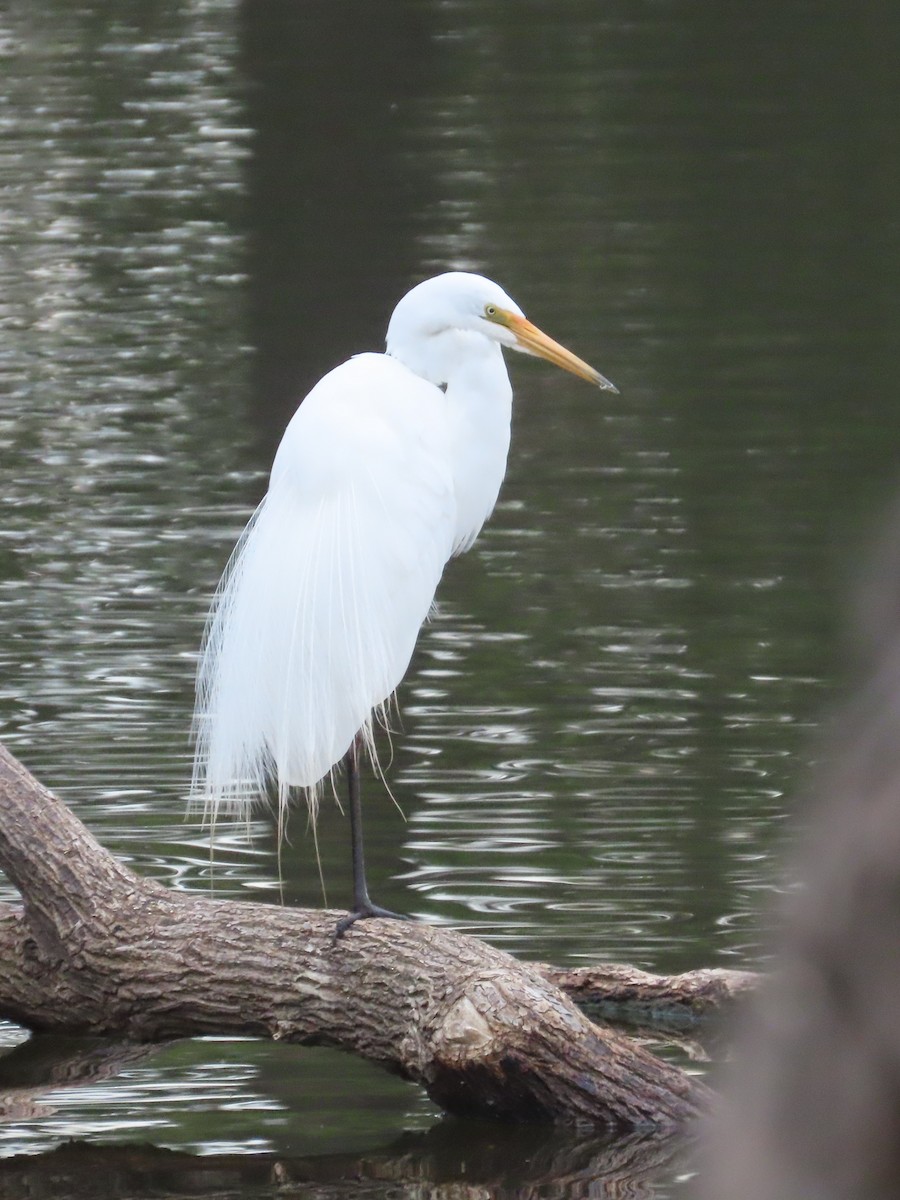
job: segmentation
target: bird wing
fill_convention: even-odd
[[[199,666],[195,787],[215,812],[222,803],[251,801],[274,778],[283,797],[289,784],[313,789],[345,752],[359,729],[371,730],[371,712],[386,703],[404,675],[453,543],[456,517],[452,475],[448,456],[443,393],[385,355],[355,357],[327,375],[308,395],[289,424],[273,464],[269,491],[240,539],[219,588],[207,628]]]

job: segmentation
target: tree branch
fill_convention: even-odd
[[[707,1021],[709,1017],[753,992],[759,986],[760,976],[754,972],[712,968],[699,969],[671,976],[653,974],[622,964],[602,964],[570,969],[540,963],[535,965],[544,978],[566,993],[582,1010],[600,1019],[624,1021],[652,1026],[658,1029],[685,1031]]]
[[[69,810],[0,746],[0,865],[22,893],[23,907],[0,907],[0,1014],[33,1029],[111,1035],[144,1041],[208,1034],[252,1035],[348,1049],[420,1083],[436,1103],[451,1112],[523,1119],[590,1120],[611,1129],[672,1128],[695,1116],[706,1098],[704,1086],[619,1034],[594,1026],[541,972],[474,938],[420,924],[375,920],[357,923],[338,943],[332,937],[338,913],[213,899],[170,891],[129,871],[100,846]]]

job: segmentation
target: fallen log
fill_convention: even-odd
[[[521,1120],[591,1121],[612,1130],[672,1129],[695,1117],[708,1097],[704,1085],[617,1032],[595,1026],[538,970],[474,938],[421,924],[378,920],[361,921],[335,942],[336,912],[285,908],[178,893],[134,874],[103,849],[70,811],[0,746],[0,865],[22,896],[22,905],[0,905],[0,1015],[32,1029],[154,1041],[198,1035],[246,1035],[333,1046],[354,1052],[422,1085],[434,1101],[449,1112]]]

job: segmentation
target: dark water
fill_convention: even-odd
[[[474,551],[450,567],[401,694],[390,779],[405,822],[378,785],[369,784],[370,871],[381,903],[477,933],[522,957],[574,964],[615,958],[659,971],[761,963],[784,821],[816,750],[812,730],[836,691],[845,586],[866,531],[895,483],[898,286],[895,12],[882,2],[745,6],[541,0],[515,5],[430,0],[69,4],[12,2],[0,15],[0,613],[0,736],[124,860],[179,889],[208,888],[209,846],[198,824],[183,820],[194,660],[207,604],[233,540],[260,495],[280,431],[304,389],[350,352],[379,347],[392,305],[413,281],[451,267],[496,277],[536,321],[614,379],[622,396],[608,396],[537,363],[511,363],[517,402],[510,468],[499,508]],[[338,1055],[251,1043],[193,1042],[168,1048],[109,1081],[46,1096],[44,1111],[0,1128],[2,1152],[36,1154],[73,1137],[100,1148],[138,1141],[206,1155],[266,1155],[234,1173],[235,1188],[268,1196],[272,1155],[353,1177],[352,1155],[373,1155],[409,1187],[481,1186],[493,1195],[522,1145],[492,1160],[480,1133],[452,1131],[415,1089]],[[681,1195],[685,1164],[569,1145],[548,1149],[537,1179],[573,1195],[606,1172],[647,1195]],[[273,827],[261,814],[249,843],[236,832],[219,839],[218,892],[278,900]],[[346,821],[326,810],[319,835],[331,903],[346,902],[349,872]],[[288,902],[321,903],[314,859],[299,819],[284,866]],[[0,1044],[15,1045],[24,1034],[0,1024]]]

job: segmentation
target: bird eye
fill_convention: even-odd
[[[487,304],[485,307],[485,315],[488,317],[493,317],[497,314],[497,309],[495,305],[491,304]]]

